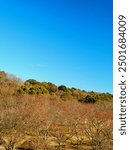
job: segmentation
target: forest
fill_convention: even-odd
[[[63,85],[58,86],[50,82],[40,82],[34,79],[30,79],[23,81],[14,75],[7,73],[3,71],[0,71],[0,150],[112,150],[113,144],[113,95],[109,93],[101,93],[93,91],[87,91],[78,89],[74,87],[70,88]]]

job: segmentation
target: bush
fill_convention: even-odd
[[[36,85],[34,84],[39,84],[39,82],[33,79],[28,79],[30,80],[26,80],[25,85],[29,83],[29,84]]]
[[[56,85],[49,82],[48,83],[48,88],[47,88],[50,93],[55,92],[58,90],[57,86]]]
[[[68,92],[68,90],[66,86],[62,85],[58,87],[58,90],[65,91],[63,92]]]
[[[80,102],[89,103],[95,103],[96,101],[96,99],[92,96],[88,95],[84,98],[79,100]]]

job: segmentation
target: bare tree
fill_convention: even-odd
[[[27,130],[27,126],[29,119],[28,113],[29,112],[25,111],[28,106],[29,105],[23,105],[25,104],[21,102],[24,100],[19,98],[21,97],[11,96],[7,97],[7,96],[0,101],[2,101],[0,107],[1,107],[0,120],[1,139],[1,143],[4,147],[7,150],[15,150],[16,146],[24,139],[25,135],[25,131]]]
[[[108,108],[104,107],[100,108],[99,105],[95,105],[94,109],[96,110],[94,111],[89,113],[89,117],[86,120],[83,127],[84,133],[89,140],[91,141],[91,145],[93,150],[105,150],[103,149],[107,150],[110,145],[107,143],[111,143],[109,142],[112,141],[112,112],[110,108],[106,109]]]

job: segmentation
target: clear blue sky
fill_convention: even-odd
[[[35,79],[39,81],[45,81],[54,83],[58,85],[64,84],[69,87],[75,87],[89,91],[108,92],[112,93],[112,0],[0,0],[0,69],[10,73],[12,73],[24,80],[29,79]]]

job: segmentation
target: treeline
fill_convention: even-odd
[[[52,83],[48,82],[39,82],[33,79],[28,79],[30,80],[25,81],[23,85],[18,89],[18,92],[21,94],[41,95],[48,95],[48,94],[53,96],[57,96],[62,100],[66,101],[67,100],[75,100],[86,103],[94,103],[98,101],[107,101],[111,102],[113,97],[110,93],[103,93],[91,92],[87,92],[87,91],[74,88],[69,88],[64,85],[62,85],[58,86]]]
[[[51,99],[55,100],[56,99],[66,101],[70,100],[71,101],[75,100],[84,103],[93,103],[97,102],[104,101],[112,102],[113,96],[112,94],[108,93],[100,93],[91,91],[91,92],[83,90],[78,89],[73,87],[71,88],[69,88],[64,85],[62,85],[58,86],[50,82],[39,82],[33,79],[30,79],[24,82],[18,78],[13,75],[5,73],[4,71],[0,71],[0,87],[1,85],[0,92],[2,95],[3,93],[8,94],[15,93],[20,94],[38,95],[42,95],[44,96],[46,95],[50,95]]]

